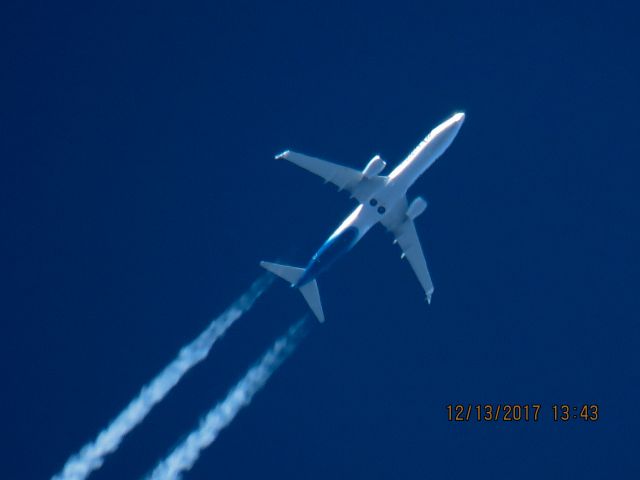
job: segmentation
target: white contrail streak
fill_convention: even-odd
[[[202,451],[216,439],[221,430],[230,424],[240,410],[251,402],[252,398],[265,384],[275,371],[295,348],[304,334],[306,317],[304,317],[292,326],[284,336],[278,339],[266,353],[228,393],[226,397],[212,409],[206,415],[200,422],[199,426],[163,460],[156,467],[146,480],[159,480],[180,479],[183,472],[190,470],[198,459]]]
[[[232,324],[251,308],[253,304],[269,286],[274,278],[270,275],[264,275],[255,281],[248,290],[220,315],[212,321],[206,329],[193,341],[181,349],[177,357],[149,383],[141,389],[140,393],[127,406],[105,429],[100,432],[94,441],[87,444],[77,453],[69,458],[62,471],[54,476],[52,480],[83,480],[92,472],[102,466],[106,455],[115,451],[128,433],[143,420],[155,405],[163,399],[188,371],[207,356],[214,343],[221,337]]]

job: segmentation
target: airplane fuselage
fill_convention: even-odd
[[[400,202],[404,201],[407,191],[413,184],[449,146],[457,134],[464,120],[464,114],[460,113],[453,116],[432,130],[426,138],[412,151],[410,155],[393,170],[378,187],[372,190],[366,199],[357,206],[324,243],[313,256],[307,265],[301,277],[292,286],[299,288],[314,280],[319,274],[325,271],[339,258],[352,249],[363,236],[376,224],[398,210],[393,208]]]

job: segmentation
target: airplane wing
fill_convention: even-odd
[[[407,258],[425,292],[429,304],[434,289],[421,246],[414,222],[403,213],[406,211],[406,199],[404,203],[405,207],[401,215],[393,216],[392,214],[390,221],[384,222],[385,227],[393,233],[395,237],[394,243],[398,243],[403,252],[401,258]]]
[[[329,182],[335,185],[341,190],[345,190],[361,202],[366,201],[368,195],[385,181],[384,177],[379,176],[367,179],[360,171],[317,158],[288,150],[275,157],[278,159],[285,159],[323,178],[325,182]]]

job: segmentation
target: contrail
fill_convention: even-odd
[[[140,392],[114,420],[103,430],[98,435],[94,441],[87,444],[77,453],[70,457],[61,472],[52,477],[53,480],[83,480],[92,472],[102,466],[106,455],[115,451],[128,433],[143,420],[155,405],[160,402],[190,369],[205,358],[213,345],[235,321],[251,308],[253,304],[269,286],[274,278],[268,274],[257,279],[245,293],[227,308],[221,315],[214,319],[204,331],[193,341],[181,349],[177,357],[149,383],[142,388]]]
[[[216,439],[221,430],[230,424],[241,409],[249,404],[254,396],[265,384],[273,373],[292,352],[305,333],[306,315],[290,328],[284,336],[280,337],[264,355],[228,393],[224,400],[217,404],[200,422],[199,426],[163,460],[156,467],[146,480],[159,480],[180,479],[183,472],[190,470],[198,459],[202,451]]]

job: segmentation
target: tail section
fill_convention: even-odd
[[[316,316],[320,322],[324,322],[324,316],[320,299],[318,286],[315,279],[299,288],[300,291],[312,311]],[[294,267],[268,262],[261,261],[260,265],[267,270],[285,280],[294,286],[304,272],[303,268]]]

